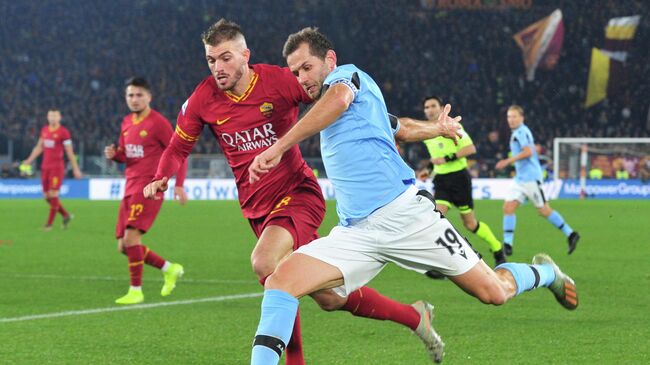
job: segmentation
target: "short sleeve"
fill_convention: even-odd
[[[336,67],[327,77],[324,82],[325,87],[330,87],[336,84],[342,84],[348,87],[352,91],[355,98],[358,94],[361,87],[360,82],[360,78],[358,72],[340,67]]]
[[[70,145],[72,144],[71,135],[68,129],[63,129],[61,135],[61,139],[64,146],[66,145]]]

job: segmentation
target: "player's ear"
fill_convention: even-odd
[[[250,53],[251,55],[250,49],[247,48],[243,50],[242,54],[247,64],[249,62],[250,58]]]
[[[335,51],[333,50],[328,50],[325,56],[325,61],[330,71],[334,69],[336,65],[337,61],[337,57]]]

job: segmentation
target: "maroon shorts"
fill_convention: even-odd
[[[135,194],[124,197],[121,202],[118,213],[118,219],[116,227],[116,238],[123,238],[126,228],[134,228],[144,233],[152,226],[163,202],[162,193],[157,194],[162,199],[156,200],[146,199],[143,194],[140,192]]]
[[[63,181],[64,177],[65,171],[63,167],[59,168],[46,168],[42,169],[41,174],[41,179],[43,191],[46,192],[50,190],[59,190]]]
[[[266,227],[272,225],[276,225],[285,228],[292,235],[294,243],[293,249],[295,250],[319,237],[317,231],[323,220],[325,212],[325,203],[322,192],[315,178],[306,178],[304,181],[282,198],[277,201],[273,209],[268,215],[253,219],[248,220],[257,238],[259,238]]]

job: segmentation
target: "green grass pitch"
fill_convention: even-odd
[[[76,215],[68,231],[59,230],[60,216],[51,232],[39,232],[48,212],[44,201],[0,200],[0,364],[248,364],[251,341],[258,321],[261,289],[250,268],[249,255],[256,241],[236,202],[191,202],[183,208],[172,202],[166,202],[152,230],[145,237],[144,242],[164,257],[184,264],[187,273],[171,297],[160,298],[161,273],[148,267],[144,271],[145,303],[156,306],[114,312],[114,300],[126,292],[129,282],[125,256],[117,253],[113,233],[118,202],[64,200],[65,207]],[[435,281],[390,265],[369,285],[406,304],[423,298],[436,305],[434,325],[447,344],[445,364],[650,364],[650,201],[556,201],[552,204],[583,237],[575,253],[567,257],[565,237],[528,206],[519,209],[514,260],[528,262],[534,253],[547,252],[576,280],[581,300],[579,309],[571,313],[559,306],[546,288],[522,295],[501,307],[486,306],[462,292],[449,281]],[[392,323],[356,318],[345,312],[323,313],[309,297],[301,300],[304,345],[308,364],[427,364],[428,358],[420,341],[405,328]],[[501,237],[501,201],[478,201],[477,214]],[[458,225],[457,212],[452,210],[450,217],[492,266],[493,262],[486,245]],[[336,222],[334,205],[331,201],[321,233],[326,233]],[[254,296],[241,298],[226,297],[241,294]]]

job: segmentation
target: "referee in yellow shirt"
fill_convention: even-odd
[[[459,209],[464,226],[488,244],[495,260],[495,266],[506,262],[502,244],[494,235],[489,226],[485,223],[477,220],[473,209],[472,186],[471,177],[469,173],[466,157],[476,153],[476,149],[470,136],[463,130],[463,137],[454,144],[453,140],[442,137],[438,137],[424,141],[430,155],[435,175],[433,180],[436,205],[438,209],[444,216],[452,205]],[[442,109],[442,100],[436,96],[431,96],[424,99],[424,113],[429,121],[435,123]]]

